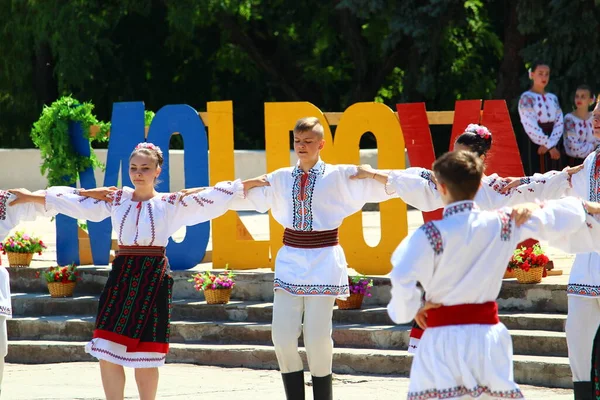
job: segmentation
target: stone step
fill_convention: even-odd
[[[167,362],[232,367],[240,367],[262,369],[277,369],[277,363],[273,347],[265,345],[226,345],[204,344],[176,344],[171,344]],[[404,350],[387,350],[335,348],[333,356],[333,369],[334,373],[355,374],[380,374],[405,376],[409,374],[412,357]],[[9,350],[5,361],[10,363],[37,364],[82,361],[93,361],[93,358],[84,352],[84,342],[36,341],[9,341]],[[564,357],[517,356],[513,357],[515,377],[517,383],[549,387],[572,388],[572,383],[568,359]],[[300,352],[307,368],[305,352],[301,347]]]
[[[505,310],[536,312],[559,312],[566,313],[567,307],[566,284],[558,277],[549,277],[539,284],[520,284],[514,280],[505,280],[498,300],[499,308]],[[236,271],[236,286],[232,293],[232,300],[273,302],[273,273],[265,269],[258,272]],[[40,278],[36,278],[36,273],[44,268],[28,267],[30,268],[9,268],[12,293],[48,293],[46,283]],[[75,290],[76,295],[100,295],[109,273],[109,267],[80,266],[81,279]],[[195,271],[173,271],[174,285],[173,294],[175,299],[197,298],[200,302],[205,297],[194,290],[192,283],[187,281]],[[390,283],[387,277],[373,277],[374,285],[372,292],[372,297],[365,298],[364,305],[386,306],[390,299]]]
[[[271,324],[264,322],[248,322],[178,321],[171,322],[171,342],[177,343],[264,344],[271,344]],[[30,317],[14,318],[8,321],[8,335],[10,340],[68,340],[83,341],[91,338],[94,324],[94,317],[66,316],[53,316],[49,317]],[[333,327],[333,341],[337,347],[381,349],[407,349],[409,338],[410,325],[376,325],[335,323]],[[534,330],[510,330],[513,340],[514,354],[549,356],[568,356],[565,333]]]
[[[272,317],[272,302],[245,302],[234,300],[225,305],[210,305],[205,302],[194,299],[179,299],[173,301],[172,318],[178,320],[270,322]],[[12,294],[13,313],[17,316],[91,315],[95,315],[98,302],[98,296],[76,296],[72,298],[51,298],[47,295],[30,294]],[[502,311],[500,313],[501,321],[510,329],[540,330],[562,332],[567,316],[563,314],[543,314]],[[361,310],[344,310],[334,309],[333,318],[334,322],[345,323],[387,325],[393,324],[389,318],[385,307],[365,305]]]

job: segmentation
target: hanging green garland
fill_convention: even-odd
[[[43,162],[41,166],[41,173],[47,176],[49,186],[72,184],[76,182],[79,173],[89,167],[103,169],[104,165],[98,160],[91,146],[92,140],[101,141],[107,141],[110,123],[104,123],[98,120],[92,112],[94,106],[90,103],[81,103],[70,96],[66,96],[57,100],[49,106],[45,106],[38,121],[33,124],[31,135],[33,142],[40,150]],[[69,122],[81,122],[84,136],[90,140],[90,157],[81,156],[74,151],[68,131]],[[100,125],[100,132],[93,138],[89,138],[89,128],[93,125]]]

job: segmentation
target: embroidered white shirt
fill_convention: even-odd
[[[569,187],[569,175],[565,172],[550,171],[544,174],[536,174],[532,177],[522,178],[522,185],[512,189],[505,193],[500,192],[509,182],[495,174],[482,177],[481,185],[475,197],[475,201],[483,210],[491,210],[526,202],[561,198]],[[422,211],[429,211],[445,207],[436,186],[432,179],[432,171],[422,168],[414,167],[403,170],[392,170],[389,177],[388,186],[399,194],[401,198],[409,204]]]
[[[595,252],[586,253],[580,248],[573,264],[569,279],[569,283],[567,287],[567,294],[570,295],[600,297],[600,254],[596,251],[600,251],[600,245]],[[599,150],[595,150],[584,160],[584,168],[580,171],[571,177],[572,188],[566,194],[579,197],[596,202],[600,201],[600,163]],[[593,227],[594,232],[600,229]],[[594,223],[589,221],[587,222],[591,225]],[[582,246],[585,242],[581,241]]]
[[[349,177],[357,173],[357,167],[352,165],[330,165],[320,160],[307,174],[303,197],[301,197],[301,184],[304,173],[298,166],[279,169],[266,175],[270,186],[251,189],[244,200],[238,199],[232,204],[231,209],[238,210],[254,210],[265,212],[270,209],[275,220],[285,228],[298,231],[324,231],[338,228],[346,217],[361,210],[365,203],[381,202],[398,196],[386,190],[386,186],[372,179],[350,180]],[[347,264],[341,245],[328,247],[307,249],[284,246],[278,252],[275,262],[275,289],[282,289],[293,295],[309,296],[307,295],[330,296],[344,298],[349,295]]]
[[[393,269],[390,276],[392,287],[392,296],[387,312],[395,323],[408,323],[414,318],[421,305],[422,291],[416,286],[419,281],[426,293],[426,300],[449,306],[470,303],[483,303],[496,300],[500,291],[504,272],[516,245],[527,238],[534,238],[558,242],[566,235],[585,227],[586,213],[580,199],[570,198],[548,201],[542,209],[535,211],[529,221],[517,228],[510,216],[511,208],[493,211],[480,211],[474,202],[467,201],[450,204],[444,210],[444,216],[442,220],[427,223],[404,239],[392,255]]]
[[[519,113],[521,122],[525,131],[533,143],[550,148],[555,147],[558,143],[563,134],[563,114],[556,96],[550,92],[543,95],[535,93],[531,91],[526,91],[521,95],[518,106]],[[554,126],[550,136],[546,135],[538,124],[538,122],[553,122]]]
[[[6,191],[0,189],[0,241],[3,241],[11,230],[21,222],[34,220],[38,217],[51,217],[56,214],[50,211],[46,211],[43,205],[32,203],[25,203],[12,206],[9,204],[17,197]],[[8,271],[2,266],[0,266],[0,315],[10,318],[12,315],[12,311],[10,289],[10,283]]]
[[[240,180],[232,182],[221,182],[201,192],[182,198],[181,193],[174,193],[160,194],[149,200],[140,202],[132,200],[133,189],[126,187],[116,192],[111,203],[80,196],[75,188],[67,187],[52,187],[47,190],[46,199],[46,206],[51,210],[75,218],[98,222],[110,217],[112,222],[113,229],[117,234],[119,245],[130,246],[167,246],[169,237],[183,226],[189,226],[204,222],[224,214],[235,197],[243,197],[243,186]]]
[[[581,119],[571,113],[564,116],[564,142],[565,152],[568,156],[576,158],[586,158],[597,147],[600,142],[594,136],[593,131],[592,118],[591,113],[588,119]]]

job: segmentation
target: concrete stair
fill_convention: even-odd
[[[239,273],[232,301],[226,305],[207,305],[201,294],[195,292],[187,281],[190,271],[183,273],[175,272],[174,302],[172,311],[171,348],[167,361],[212,365],[257,368],[277,368],[275,354],[271,344],[272,290],[272,273]],[[84,351],[84,344],[91,337],[99,294],[107,274],[107,269],[98,268],[85,271],[74,298],[58,299],[50,298],[44,286],[30,269],[10,270],[13,295],[13,319],[8,322],[9,346],[8,362],[31,363],[48,363],[93,360]],[[567,299],[564,284],[552,283],[551,278],[539,285],[520,285],[510,280],[506,280],[498,302],[501,310],[501,319],[512,335],[515,358],[515,377],[520,383],[553,387],[572,387],[564,328]],[[412,358],[406,351],[410,329],[409,325],[395,325],[389,320],[385,307],[389,298],[389,280],[377,277],[372,298],[367,298],[362,310],[334,310],[333,340],[335,344],[334,371],[338,373],[367,373],[408,375]]]

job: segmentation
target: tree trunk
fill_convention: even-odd
[[[36,50],[33,61],[34,65],[34,88],[37,100],[39,105],[53,103],[58,97],[58,85],[54,75],[54,62],[49,44],[47,43],[42,43]]]
[[[498,83],[494,94],[494,98],[506,100],[510,109],[512,101],[519,96],[522,91],[520,84],[520,77],[522,73],[523,60],[520,54],[525,45],[525,37],[518,31],[518,22],[517,1],[509,0],[504,0],[504,7],[506,11],[504,29],[504,56],[499,69],[498,78]]]

